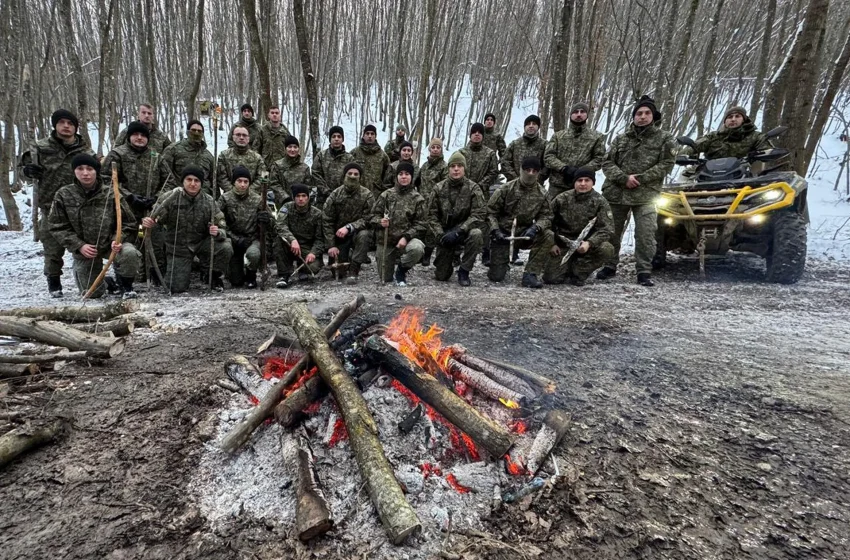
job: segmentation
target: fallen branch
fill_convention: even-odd
[[[0,310],[0,315],[7,316],[23,317],[73,323],[83,323],[109,320],[118,316],[139,311],[140,307],[138,303],[130,300],[125,301],[121,301],[101,306],[92,306],[40,307],[28,307],[5,310]]]
[[[152,316],[143,312],[133,312],[116,316],[114,320],[121,320],[121,319],[130,321],[136,328],[152,328],[157,324],[157,320]]]
[[[451,375],[456,379],[463,382],[468,386],[472,387],[482,394],[492,399],[501,401],[512,408],[520,407],[526,401],[525,396],[513,390],[498,383],[483,373],[477,370],[463,364],[453,358],[449,358],[446,364],[446,368]],[[511,404],[503,401],[510,401]]]
[[[272,387],[272,383],[265,379],[257,366],[250,362],[248,358],[242,355],[233,355],[226,361],[224,366],[226,374],[244,392],[259,400],[263,398]]]
[[[72,351],[86,351],[88,355],[113,358],[121,354],[125,346],[124,338],[107,338],[85,333],[59,322],[53,321],[38,321],[34,319],[8,316],[0,316],[0,335],[6,335],[32,339],[52,345],[65,347]]]
[[[126,336],[133,332],[135,328],[134,322],[130,319],[122,319],[118,318],[109,321],[80,324],[72,324],[73,328],[85,332],[102,335],[105,333],[110,333],[116,337]]]
[[[45,425],[37,426],[26,425],[11,431],[0,438],[0,468],[5,467],[21,454],[52,441],[64,431],[65,423],[59,419]]]
[[[65,361],[78,360],[86,357],[86,351],[69,352],[64,350],[55,353],[26,355],[22,354],[6,355],[0,355],[0,363],[14,364],[33,363],[43,363],[53,361]]]
[[[302,542],[306,542],[325,533],[333,527],[334,523],[329,506],[320,487],[315,470],[313,454],[308,441],[303,435],[299,434],[290,437],[284,436],[287,441],[283,447],[284,455],[289,463],[293,465],[297,473],[296,496],[296,530],[299,538]]]
[[[15,377],[33,375],[39,373],[40,369],[37,363],[0,363],[0,378]]]

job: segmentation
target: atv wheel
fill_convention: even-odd
[[[767,270],[766,277],[767,281],[775,283],[790,284],[796,283],[802,276],[805,267],[807,248],[807,239],[806,222],[802,216],[794,212],[789,212],[776,215],[773,225],[773,235],[769,253],[767,257]]]

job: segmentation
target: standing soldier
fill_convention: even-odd
[[[261,244],[258,224],[271,225],[271,214],[262,207],[261,194],[250,190],[252,176],[249,170],[242,166],[236,166],[231,177],[233,188],[221,196],[218,202],[220,209],[224,216],[233,249],[233,255],[230,260],[229,279],[233,287],[257,288],[257,272],[261,264]],[[243,263],[247,260],[247,266]]]
[[[400,152],[403,143],[405,143],[408,130],[404,124],[400,123],[395,126],[395,137],[388,140],[384,148],[385,153],[388,155],[391,163],[398,161],[401,157]]]
[[[219,154],[217,166],[217,184],[219,191],[223,193],[231,190],[233,186],[231,180],[234,169],[239,166],[245,167],[253,178],[259,178],[267,170],[266,165],[261,155],[250,147],[249,143],[250,133],[244,126],[238,125],[232,130],[231,136],[233,141],[233,145]]]
[[[438,138],[434,138],[430,142],[428,146],[429,155],[427,160],[420,169],[418,177],[414,179],[414,184],[426,202],[426,207],[430,207],[431,198],[435,185],[448,178],[448,168],[443,156],[443,144],[442,140]],[[430,230],[423,241],[426,246],[422,262],[422,266],[429,266],[430,262],[437,240],[433,238],[432,232]]]
[[[260,135],[260,126],[254,116],[255,115],[253,107],[249,103],[245,103],[240,108],[240,118],[231,128],[228,138],[228,147],[231,148],[234,146],[233,133],[236,128],[240,126],[245,127],[249,132],[249,146],[253,146],[254,142],[257,141]]]
[[[400,158],[392,163],[388,167],[383,180],[383,191],[393,187],[395,180],[396,170],[399,163],[404,162],[411,164],[414,169],[414,181],[415,183],[419,175],[419,166],[413,160],[413,145],[409,142],[405,141],[400,144],[399,151]]]
[[[117,220],[113,190],[111,186],[103,186],[99,179],[100,164],[96,158],[88,154],[79,154],[72,159],[72,166],[75,179],[72,183],[61,188],[55,195],[49,218],[49,227],[55,240],[73,255],[75,281],[81,294],[85,294],[92,286],[102,270],[103,260],[112,252],[116,253],[114,262],[117,280],[124,292],[123,299],[136,298],[133,284],[142,256],[131,243],[118,243],[115,238]],[[120,205],[122,218],[122,235],[130,241],[137,236],[137,224],[131,210],[122,200]],[[104,295],[104,284],[101,283],[90,297],[99,298]]]
[[[323,265],[322,257],[324,250],[323,216],[321,211],[310,204],[310,190],[307,185],[295,183],[291,187],[292,201],[286,203],[278,214],[275,227],[277,237],[275,245],[275,255],[277,262],[279,280],[276,284],[276,288],[286,288],[289,284],[289,279],[296,267],[302,267],[297,280],[303,281],[316,274]]]
[[[360,184],[361,168],[357,163],[351,162],[342,170],[345,177],[343,187],[333,190],[323,208],[323,228],[328,255],[337,263],[348,263],[347,274],[347,284],[356,284],[362,265],[369,262],[367,253],[372,243],[373,235],[368,223],[375,200],[371,192]],[[339,268],[340,278],[345,276]]]
[[[43,247],[44,265],[43,270],[48,282],[48,289],[52,298],[63,297],[61,279],[65,247],[54,238],[48,222],[48,218],[55,194],[62,187],[74,182],[75,174],[71,164],[74,157],[80,154],[92,154],[91,149],[78,132],[79,122],[75,115],[64,109],[58,109],[51,115],[52,133],[46,138],[38,141],[22,156],[23,172],[26,177],[38,180],[36,207],[39,213],[37,228],[39,238]]]
[[[542,288],[543,284],[538,277],[543,273],[546,264],[547,252],[551,246],[546,244],[552,217],[552,211],[545,192],[538,182],[538,176],[542,164],[535,158],[527,158],[521,165],[520,177],[501,186],[491,198],[487,206],[487,212],[491,230],[491,260],[488,277],[491,281],[500,282],[505,278],[509,267],[510,249],[511,242],[522,249],[530,248],[530,257],[525,267],[521,286],[532,288]],[[510,240],[509,237],[522,237],[527,239]]]
[[[489,200],[496,188],[499,178],[499,173],[496,152],[484,144],[485,132],[485,126],[480,123],[474,123],[470,129],[470,135],[468,145],[459,151],[466,160],[466,177],[478,185],[485,200]],[[485,236],[482,254],[482,262],[483,266],[489,266],[491,256],[489,230],[484,231]],[[501,140],[503,152],[504,150],[504,140]]]
[[[553,216],[552,227],[547,244],[551,245],[550,254],[542,280],[547,284],[562,283],[569,280],[572,285],[582,286],[593,271],[602,266],[614,255],[614,249],[611,243],[614,234],[613,217],[609,206],[604,197],[593,189],[595,182],[595,174],[591,169],[579,168],[574,174],[574,189],[567,190],[556,197],[552,203]],[[563,252],[569,250],[568,241],[580,243],[566,263],[561,265]],[[577,239],[593,219],[597,220],[583,239]]]
[[[156,126],[155,115],[152,105],[143,102],[139,107],[138,112],[138,122],[146,126],[150,132],[148,144],[151,150],[159,154],[169,145],[172,143],[169,137]],[[129,127],[120,132],[113,143],[113,148],[116,148],[127,143],[130,135]],[[109,166],[104,165],[103,168],[108,169]]]
[[[212,259],[213,288],[217,291],[224,291],[222,276],[228,270],[233,248],[226,234],[226,222],[213,197],[201,189],[205,179],[205,170],[190,164],[183,169],[181,176],[182,186],[162,195],[150,215],[142,220],[144,228],[165,227],[167,272],[164,279],[167,287],[171,293],[181,293],[189,289],[193,259],[198,256],[202,270],[201,279],[206,282]],[[210,239],[211,235],[215,241],[211,248]]]
[[[423,197],[413,187],[413,168],[411,164],[405,162],[398,164],[395,186],[391,189],[384,191],[377,200],[372,210],[371,224],[376,231],[377,257],[381,281],[386,282],[393,278],[398,286],[405,286],[407,281],[406,273],[421,261],[425,247],[421,240],[427,231],[427,211]],[[393,266],[396,270],[393,276]]]
[[[524,122],[524,135],[510,143],[500,160],[501,171],[507,182],[519,178],[522,161],[529,157],[535,158],[542,162],[547,143],[539,134],[541,123],[540,118],[536,115],[529,115]],[[542,186],[548,176],[548,172],[544,167],[539,174],[538,181]]]
[[[285,146],[286,153],[284,157],[278,160],[272,165],[269,176],[269,188],[275,195],[275,203],[279,207],[289,200],[292,186],[296,184],[302,184],[311,187],[317,184],[314,180],[309,166],[302,161],[299,142],[296,137],[290,136],[286,139]]]
[[[346,151],[344,144],[344,132],[341,126],[332,126],[328,133],[330,144],[328,148],[320,152],[318,156],[313,160],[311,170],[319,192],[316,200],[323,203],[331,193],[343,184],[345,174],[344,170],[348,164],[354,161],[354,157]]]
[[[492,113],[486,113],[483,124],[484,128],[483,137],[483,142],[485,146],[496,152],[498,157],[501,158],[505,152],[506,148],[506,143],[502,134],[496,132],[495,128],[496,122],[496,116]]]
[[[188,134],[187,138],[168,146],[160,156],[161,176],[167,177],[162,190],[168,191],[181,187],[184,172],[187,167],[196,167],[202,171],[201,177],[204,181],[202,187],[205,193],[212,195],[212,175],[215,171],[215,158],[207,149],[204,134],[204,125],[198,120],[194,119],[189,121],[187,126]]]
[[[430,198],[429,217],[434,235],[438,239],[435,263],[435,278],[440,281],[448,281],[453,271],[453,260],[458,249],[462,248],[461,264],[457,270],[458,283],[465,287],[470,286],[469,274],[473,269],[475,260],[483,245],[482,228],[486,219],[486,206],[482,195],[477,185],[465,177],[465,159],[460,152],[456,152],[449,158],[448,169],[449,177],[435,186],[433,194]]]
[[[365,126],[361,137],[360,144],[351,151],[353,157],[363,170],[361,177],[361,183],[372,192],[375,197],[379,197],[383,189],[382,180],[390,163],[390,159],[377,143],[376,139],[377,133],[374,125],[369,124]]]
[[[273,106],[269,108],[267,115],[268,121],[261,126],[256,139],[253,144],[253,149],[261,155],[267,168],[270,168],[273,163],[285,155],[285,140],[291,135],[286,126],[281,123],[281,109],[277,106]]]
[[[548,196],[551,201],[562,192],[573,187],[573,172],[581,167],[595,172],[601,168],[605,158],[605,136],[589,127],[587,123],[589,107],[586,103],[579,102],[572,106],[570,111],[570,122],[567,129],[556,132],[546,146],[544,161],[549,173],[549,185]]]
[[[671,172],[675,162],[676,146],[672,135],[659,128],[661,115],[651,97],[643,96],[636,104],[632,114],[633,120],[625,132],[614,139],[603,165],[606,178],[602,188],[602,193],[610,204],[615,227],[614,254],[604,268],[596,274],[601,281],[615,276],[622,239],[629,214],[633,215],[635,226],[635,255],[637,279],[638,283],[645,286],[654,286],[651,276],[651,262],[656,250],[656,209],[655,202],[665,177]]]

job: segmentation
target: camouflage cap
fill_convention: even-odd
[[[463,166],[465,169],[467,164],[465,156],[459,151],[455,151],[450,157],[447,164],[449,166],[455,165],[455,164]]]
[[[590,110],[588,104],[583,102],[578,102],[574,104],[573,104],[571,108],[570,109],[570,114],[579,110],[583,110],[588,113],[589,113]]]

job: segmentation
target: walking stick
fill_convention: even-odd
[[[384,278],[386,260],[387,258],[388,232],[389,227],[387,226],[384,230],[382,259],[381,259],[379,277],[379,286],[386,282]],[[389,215],[385,212],[384,219],[389,219]]]
[[[218,130],[218,116],[221,111],[221,107],[215,103],[215,107],[210,116],[214,138],[214,164],[212,174],[212,186],[213,206],[210,226],[214,225],[215,209],[215,205],[219,195],[217,183],[217,164],[218,152],[217,150],[218,138],[217,134]],[[208,280],[210,292],[213,290],[213,276],[214,248],[215,238],[211,234],[210,241],[209,280]]]
[[[264,224],[259,224],[261,261],[260,264],[260,290],[264,291],[269,277],[269,273],[267,259],[266,229]],[[260,177],[261,193],[260,211],[268,212],[267,194],[268,172],[262,172]]]

